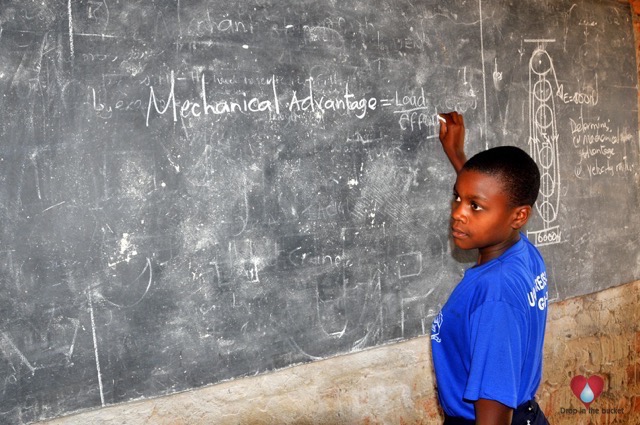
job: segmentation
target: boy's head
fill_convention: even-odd
[[[493,176],[502,183],[504,192],[508,196],[510,207],[514,207],[527,205],[533,207],[538,196],[540,184],[540,173],[536,163],[525,151],[514,146],[501,146],[482,151],[471,158],[463,165],[463,170],[475,171]]]
[[[540,187],[540,175],[537,166],[530,156],[520,149],[513,147],[498,147],[479,153],[467,161],[459,172],[454,187],[454,198],[452,203],[451,220],[452,237],[456,246],[462,249],[478,249],[478,264],[497,258],[520,239],[519,231],[527,222]]]

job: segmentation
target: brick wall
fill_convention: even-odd
[[[636,425],[640,423],[640,281],[608,290],[599,293],[572,299],[551,305],[545,347],[544,379],[539,392],[540,403],[552,424],[564,425],[593,424],[623,424]],[[596,375],[604,379],[603,393],[590,405],[590,412],[571,391],[571,379],[578,375],[589,377]]]

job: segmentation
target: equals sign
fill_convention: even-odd
[[[383,107],[386,106],[391,106],[392,104],[392,100],[390,99],[380,99],[381,104]]]

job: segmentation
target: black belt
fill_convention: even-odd
[[[445,418],[444,423],[443,425],[475,425],[475,420],[474,420],[458,417],[449,416],[445,414]]]
[[[548,425],[546,418],[535,400],[530,400],[518,406],[514,411],[512,421],[512,425]],[[449,416],[445,414],[445,420],[443,425],[475,425],[475,420],[458,417]]]

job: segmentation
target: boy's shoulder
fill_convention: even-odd
[[[488,263],[486,268],[482,271],[489,274],[496,273],[508,273],[513,271],[526,273],[529,268],[533,271],[542,266],[544,268],[544,261],[542,256],[538,249],[532,244],[524,234],[521,234],[520,240],[512,246],[500,256]]]
[[[533,271],[535,271],[540,267],[544,267],[544,260],[540,252],[536,246],[532,244],[524,233],[520,233],[520,240],[499,257],[496,259],[502,266],[507,268],[514,267],[518,268],[522,267],[526,269],[529,268]]]
[[[529,292],[536,279],[540,274],[545,272],[545,266],[541,255],[535,246],[524,237],[501,256],[493,261],[484,268],[479,270],[475,279],[476,296],[478,302],[495,301],[502,301],[520,304],[524,295]]]

